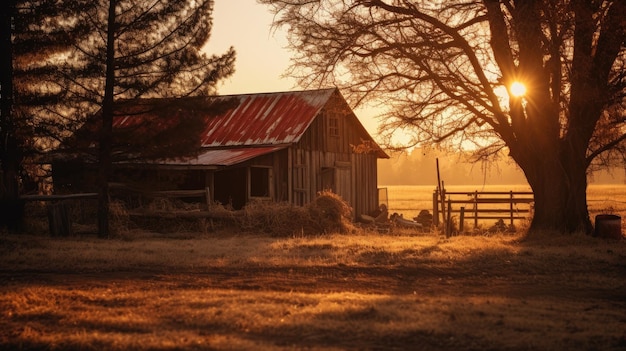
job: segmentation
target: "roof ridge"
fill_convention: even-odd
[[[311,89],[296,90],[280,91],[268,92],[246,93],[240,93],[219,95],[205,95],[195,96],[173,97],[153,97],[130,99],[132,98],[124,99],[119,99],[118,102],[126,102],[139,101],[143,102],[154,101],[179,100],[209,98],[231,97],[244,96],[280,95],[295,94],[317,93],[326,91],[330,93],[339,89],[336,87],[331,87],[327,88]]]
[[[286,94],[310,93],[326,91],[334,91],[339,89],[336,87],[327,87],[329,88],[307,89],[297,90],[277,91],[271,92],[243,93],[239,93],[219,95],[211,95],[211,97],[230,97],[248,95],[263,95]]]

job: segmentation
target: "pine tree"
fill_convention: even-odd
[[[58,118],[49,118],[49,112],[63,99],[64,91],[58,83],[56,63],[64,52],[68,52],[72,45],[80,37],[86,34],[87,28],[75,20],[76,9],[81,7],[78,1],[52,0],[8,0],[0,4],[0,37],[2,41],[0,76],[0,161],[2,171],[0,178],[0,227],[7,227],[11,230],[17,229],[22,217],[22,205],[19,200],[20,188],[29,180],[24,168],[23,160],[33,155],[37,149],[43,147],[40,141],[45,140],[37,136],[58,134],[58,122],[48,123]],[[49,130],[51,126],[57,126],[53,132]]]
[[[77,44],[62,70],[66,85],[71,90],[68,101],[74,102],[73,109],[83,116],[93,115],[97,107],[100,111],[102,122],[99,135],[92,136],[99,141],[99,209],[98,213],[99,233],[101,237],[108,237],[108,183],[112,167],[112,148],[113,144],[112,121],[120,101],[128,102],[139,98],[202,96],[215,92],[217,82],[233,73],[235,53],[233,49],[220,56],[206,56],[201,49],[209,39],[211,27],[212,0],[170,0],[164,1],[100,0],[91,3],[82,9],[80,20],[91,28],[93,33]]]

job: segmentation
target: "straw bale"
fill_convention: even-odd
[[[334,233],[332,232],[346,233],[353,229],[351,222],[352,209],[340,196],[330,191],[323,191],[318,194],[315,200],[308,205],[308,211],[313,222],[318,224],[319,231],[323,233]]]
[[[310,219],[307,212],[304,208],[283,202],[279,203],[269,202],[253,201],[244,207],[243,212],[243,216],[238,217],[238,223],[241,230],[248,231],[261,232],[275,236],[290,236],[298,233],[309,232],[309,227],[311,226]]]

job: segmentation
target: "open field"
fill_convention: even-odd
[[[302,350],[626,350],[626,241],[607,241],[580,235],[525,239],[522,233],[443,237],[437,233],[395,229],[384,235],[355,227],[351,233],[305,237],[301,235],[273,237],[269,234],[243,233],[218,225],[213,232],[196,232],[185,226],[158,234],[131,228],[114,240],[96,240],[92,229],[76,231],[82,236],[67,238],[48,238],[44,234],[16,236],[0,233],[0,349],[43,350]],[[410,218],[412,210],[432,209],[432,187],[389,187],[389,208]],[[605,212],[626,216],[626,186],[592,186],[588,196],[591,215]],[[451,191],[527,190],[504,185],[498,188],[448,187]]]
[[[390,213],[397,212],[403,214],[405,218],[409,219],[417,216],[420,210],[429,210],[432,214],[433,206],[432,196],[436,186],[387,186],[383,185],[382,188],[386,188],[388,193],[388,205]],[[588,196],[588,206],[592,220],[597,214],[604,213],[611,213],[619,215],[626,219],[626,185],[617,184],[603,185],[595,185],[593,184],[588,187],[587,198]],[[512,191],[530,191],[530,187],[526,185],[514,185],[481,186],[483,185],[458,186],[446,186],[446,190],[455,192],[460,191],[465,191],[469,192],[478,191],[501,191],[505,192]],[[493,225],[493,221],[488,223],[481,223],[486,227]]]
[[[164,235],[136,232],[122,240],[98,240],[91,236],[57,239],[40,236],[0,235],[0,350],[58,350],[402,350],[626,350],[626,241],[607,241],[580,236],[527,239],[520,235],[460,236],[446,239],[434,233],[396,232],[384,235],[358,231],[349,235],[279,238],[222,231],[209,234],[179,233]]]

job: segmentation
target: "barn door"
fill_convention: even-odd
[[[341,166],[335,168],[335,193],[342,197],[345,202],[351,202],[352,196],[351,171],[350,167]]]
[[[321,173],[321,185],[320,190],[330,190],[334,192],[336,192],[335,179],[336,175],[335,174],[335,168],[331,167],[323,167]]]

